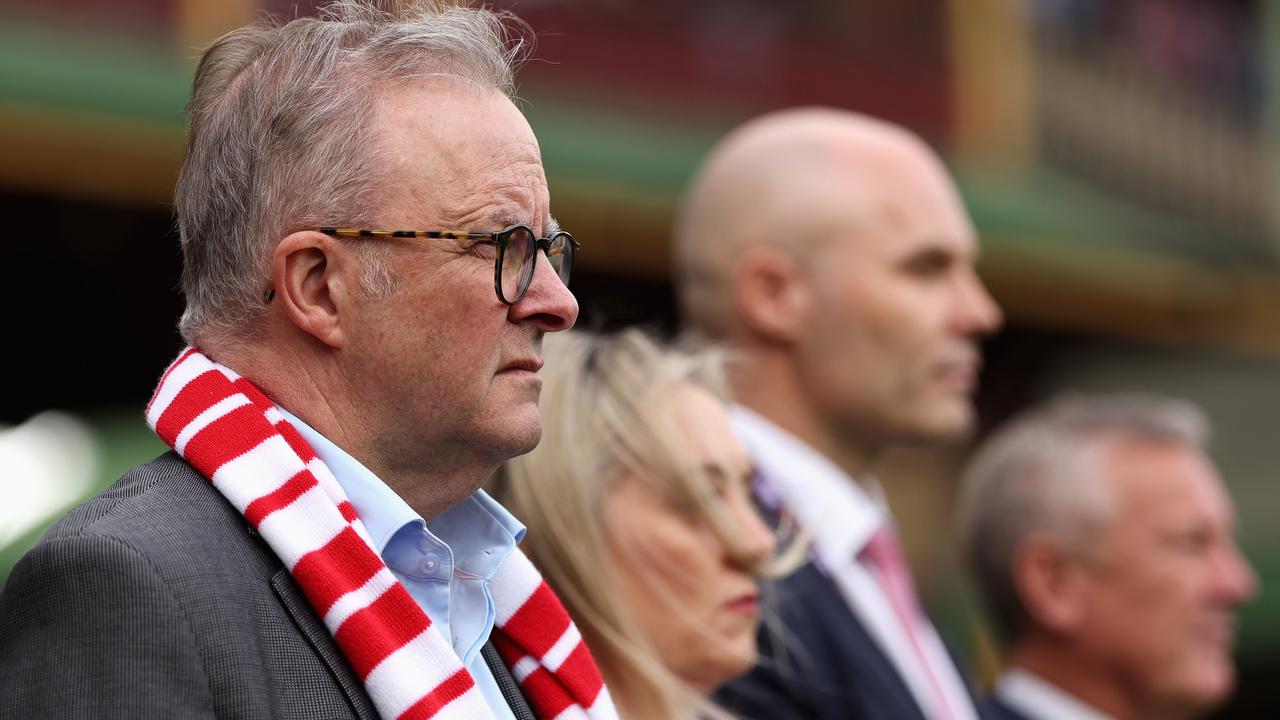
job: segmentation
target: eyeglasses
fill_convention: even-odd
[[[568,232],[558,231],[545,238],[537,238],[529,226],[515,225],[498,232],[481,232],[398,230],[394,231],[327,227],[313,228],[317,231],[333,237],[377,237],[473,240],[488,240],[497,246],[494,287],[498,297],[506,305],[514,305],[523,298],[532,281],[538,250],[542,250],[561,281],[568,286],[574,259],[580,245]]]

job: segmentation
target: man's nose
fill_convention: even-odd
[[[509,315],[513,322],[532,322],[541,332],[555,332],[570,329],[576,321],[579,309],[576,299],[554,269],[544,252],[540,250],[535,257],[533,277],[525,294],[520,301],[510,306]]]
[[[1248,601],[1257,593],[1259,586],[1258,576],[1238,546],[1233,542],[1227,549],[1219,565],[1219,587],[1224,597],[1233,604],[1238,604]]]
[[[1003,322],[1003,314],[999,306],[990,294],[975,271],[970,269],[959,282],[955,321],[959,330],[967,335],[985,336],[993,333],[1000,328]]]

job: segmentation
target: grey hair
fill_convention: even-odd
[[[368,0],[338,0],[321,9],[320,14],[283,23],[268,17],[222,36],[204,52],[196,71],[188,113],[188,148],[175,190],[175,208],[184,262],[182,282],[186,306],[178,327],[188,343],[213,334],[232,336],[251,334],[265,307],[270,251],[285,234],[298,228],[331,225],[374,226],[395,165],[375,132],[380,93],[389,85],[417,78],[450,77],[514,96],[513,69],[526,44],[526,29],[513,16],[441,2],[379,2]],[[360,245],[366,264],[362,289],[372,297],[388,295],[396,286],[376,244]]]
[[[998,631],[1007,639],[1013,639],[1027,618],[1012,576],[1012,562],[1018,546],[1032,532],[1047,532],[1060,539],[1068,551],[1087,558],[1095,551],[1091,541],[1113,513],[1113,499],[1100,474],[1104,442],[1119,440],[1183,445],[1204,450],[1209,438],[1208,422],[1201,410],[1187,401],[1146,394],[1088,395],[1069,394],[1058,397],[1015,418],[986,441],[971,460],[961,486],[960,517],[961,546],[990,609]]]

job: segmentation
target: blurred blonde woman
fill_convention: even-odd
[[[756,578],[775,573],[774,537],[753,510],[748,483],[754,469],[730,427],[717,363],[709,356],[688,354],[661,347],[638,330],[609,337],[573,331],[546,337],[541,406],[543,434],[536,451],[509,462],[494,481],[499,500],[529,527],[523,546],[568,607],[594,654],[622,716],[628,720],[662,720],[730,717],[705,699],[715,688],[750,669],[756,657],[756,636],[760,615]]]

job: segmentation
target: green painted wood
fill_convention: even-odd
[[[962,190],[983,236],[992,239],[987,252],[998,254],[1009,248],[1049,253],[1107,270],[1109,254],[1117,248],[1133,253],[1179,257],[1214,268],[1228,267],[1273,268],[1280,266],[1275,250],[1266,239],[1234,236],[1218,228],[1177,220],[1112,198],[1083,183],[1040,167],[1023,176],[984,177],[960,175]],[[7,19],[0,29],[0,103],[14,103],[82,117],[104,116],[180,126],[193,68],[165,39],[145,40],[90,36],[67,29]],[[634,198],[637,205],[671,208],[707,150],[732,124],[660,104],[644,115],[608,107],[606,99],[568,100],[553,88],[526,87],[522,104],[541,142],[545,162],[552,180],[563,179],[578,187],[605,186],[613,197]]]
[[[0,26],[0,101],[54,109],[71,114],[102,115],[181,125],[192,74],[191,64],[161,40],[152,43],[134,38],[125,40],[108,36],[94,36],[64,29],[7,18]]]

